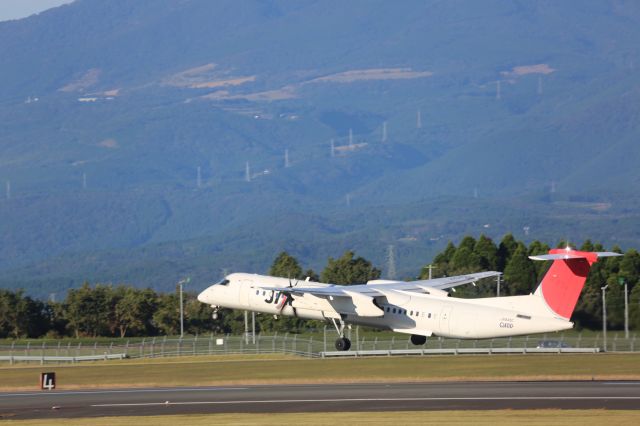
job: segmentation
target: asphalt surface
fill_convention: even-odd
[[[336,412],[359,411],[534,409],[549,408],[574,409],[604,408],[609,409],[640,409],[640,381],[590,381],[586,382],[483,382],[362,384],[282,385],[219,387],[84,390],[0,393],[0,419],[44,419],[82,417],[122,416],[238,412],[266,413],[271,412]]]

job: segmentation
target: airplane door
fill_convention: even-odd
[[[251,286],[252,282],[250,281],[244,280],[240,282],[239,295],[239,301],[242,306],[250,307],[249,306],[249,294],[251,290]]]
[[[439,327],[442,333],[450,333],[450,329],[451,315],[452,307],[450,306],[444,306],[441,311],[440,316]]]

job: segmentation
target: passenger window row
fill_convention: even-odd
[[[393,308],[389,306],[386,306],[386,312],[389,313],[407,315],[407,310],[402,309],[398,308]],[[411,310],[409,313],[409,316],[414,317],[420,317],[420,312]],[[422,317],[432,318],[431,317],[431,313],[428,313],[422,312]]]

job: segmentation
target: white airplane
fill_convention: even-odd
[[[361,325],[390,330],[411,335],[411,342],[416,345],[423,345],[429,336],[470,339],[490,338],[558,331],[573,328],[570,319],[592,264],[602,257],[621,255],[613,252],[585,252],[568,249],[551,249],[547,255],[529,256],[534,260],[553,260],[551,267],[534,293],[528,295],[466,299],[448,297],[447,289],[499,275],[499,272],[487,272],[411,282],[376,280],[359,285],[337,285],[306,281],[299,282],[284,278],[243,273],[233,273],[200,293],[197,300],[213,306],[215,319],[219,307],[247,310],[276,315],[294,316],[305,319],[331,320],[339,336],[335,344],[336,349],[342,351],[349,350],[351,343],[344,335],[345,325]]]

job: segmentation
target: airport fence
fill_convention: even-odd
[[[334,329],[325,329],[319,333],[309,335],[283,333],[247,335],[200,335],[180,337],[161,336],[137,339],[115,339],[111,341],[100,339],[93,341],[56,340],[0,342],[0,361],[17,362],[32,361],[41,362],[75,362],[104,359],[131,358],[144,358],[236,354],[291,354],[309,357],[335,356],[334,340],[337,336]],[[428,339],[426,345],[414,346],[410,341],[409,336],[365,333],[360,333],[359,327],[355,327],[346,332],[352,343],[351,351],[362,355],[431,354],[493,353],[574,352],[578,349],[583,352],[640,352],[640,342],[635,333],[626,338],[623,333],[609,333],[606,343],[599,332],[542,335],[476,340],[446,339],[437,337]]]

